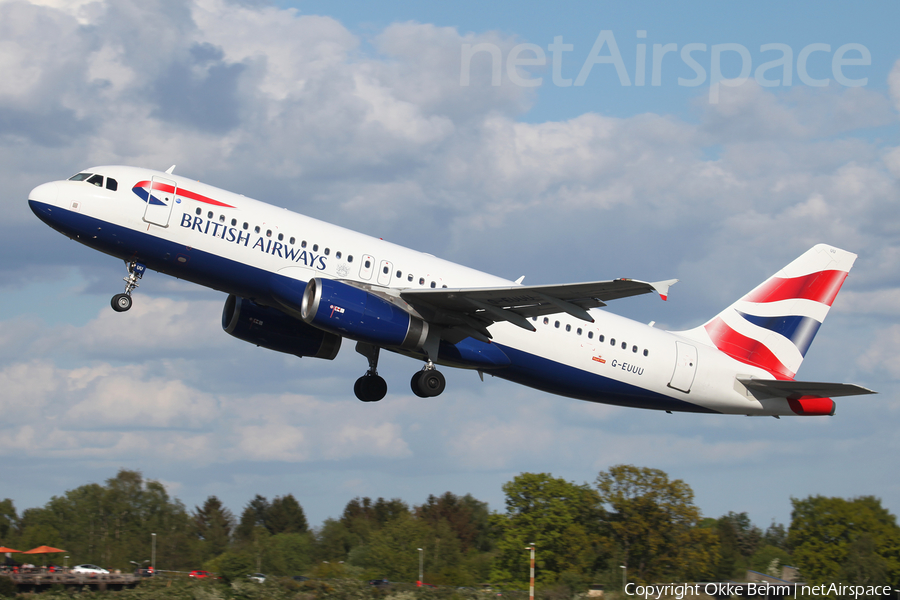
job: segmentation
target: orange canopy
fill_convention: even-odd
[[[36,548],[23,552],[23,554],[37,554],[56,553],[67,552],[63,550],[44,545],[43,545]]]
[[[3,546],[0,546],[0,553],[19,553],[22,551],[20,551]]]

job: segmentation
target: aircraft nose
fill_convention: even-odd
[[[28,194],[29,203],[34,210],[34,203],[40,203],[52,205],[55,205],[58,195],[58,186],[56,182],[49,182],[36,187]]]
[[[58,185],[54,182],[39,185],[29,193],[29,205],[34,214],[43,221],[49,224],[52,219],[52,214],[56,205],[58,194]]]

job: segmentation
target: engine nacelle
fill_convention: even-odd
[[[383,347],[397,347],[409,350],[419,350],[424,346],[428,331],[428,324],[418,317],[412,315],[399,306],[362,289],[329,279],[313,278],[307,283],[301,300],[300,311],[301,317],[309,324],[336,334]]]
[[[335,358],[341,346],[341,337],[311,326],[274,308],[263,306],[247,299],[229,295],[224,306],[222,317],[222,326],[227,333],[241,340],[269,349],[302,357],[307,356],[331,360]]]

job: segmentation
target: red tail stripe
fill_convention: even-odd
[[[178,188],[177,195],[204,203],[223,207],[234,208],[233,206],[190,191],[183,188]],[[163,192],[172,193],[175,189],[173,186],[159,182],[154,182],[153,189],[159,190]],[[133,187],[144,187],[149,186],[150,182],[148,181],[141,181]]]
[[[831,306],[843,283],[848,273],[844,271],[834,270],[828,270],[794,278],[773,278],[746,296],[745,300],[752,302],[772,302],[790,299],[808,299]]]
[[[711,339],[718,349],[735,359],[747,364],[759,367],[771,373],[775,378],[785,380],[793,379],[795,373],[789,370],[767,347],[760,342],[747,337],[735,331],[723,321],[719,316],[708,323],[705,327]]]

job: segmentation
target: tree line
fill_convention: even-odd
[[[151,533],[156,533],[156,569],[163,570],[207,569],[233,581],[253,571],[286,576],[303,574],[315,578],[417,580],[421,561],[426,583],[473,587],[486,582],[512,589],[527,588],[529,570],[527,546],[536,545],[538,586],[582,589],[595,582],[619,590],[625,575],[630,582],[713,581],[739,578],[749,569],[780,576],[783,565],[797,566],[804,582],[873,585],[897,584],[900,573],[900,532],[895,517],[871,495],[850,499],[816,496],[793,500],[790,526],[772,523],[764,530],[753,524],[746,513],[730,513],[716,518],[703,518],[688,484],[657,469],[618,464],[599,474],[593,484],[570,482],[547,473],[522,473],[503,485],[505,504],[499,512],[468,494],[430,495],[418,506],[396,499],[357,497],[347,502],[340,516],[311,529],[301,505],[291,493],[270,499],[256,494],[237,517],[214,495],[190,511],[157,481],[144,479],[138,471],[122,470],[103,484],[88,484],[52,498],[44,507],[25,509],[20,516],[9,498],[0,502],[0,544],[23,550],[45,544],[65,549],[71,564],[90,563],[125,571],[150,559]]]

